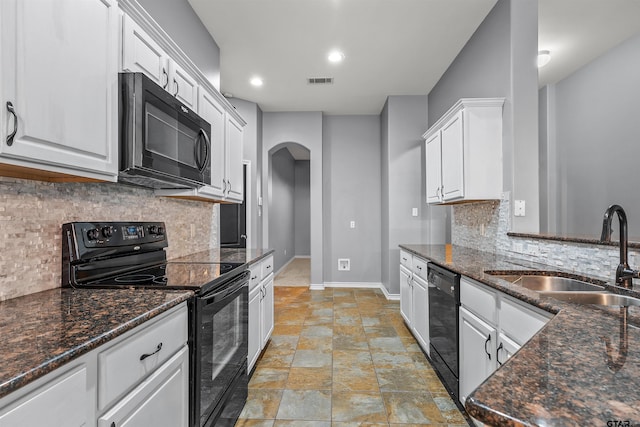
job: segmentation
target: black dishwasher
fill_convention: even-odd
[[[429,324],[430,356],[432,363],[442,379],[446,388],[456,401],[458,396],[458,314],[460,303],[460,275],[459,275],[429,262],[428,272],[429,312]]]

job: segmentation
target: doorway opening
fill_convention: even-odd
[[[271,196],[269,222],[269,246],[275,250],[274,257],[276,275],[274,285],[279,286],[311,286],[310,249],[311,221],[310,202],[310,151],[298,143],[288,143],[271,154]]]

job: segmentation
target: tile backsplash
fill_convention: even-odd
[[[538,262],[578,273],[609,280],[615,278],[615,271],[619,261],[619,247],[615,246],[544,240],[531,238],[513,237],[506,235],[510,230],[510,203],[509,196],[506,192],[502,200],[453,205],[452,214],[452,243],[458,245],[480,250]],[[629,248],[629,263],[632,268],[638,268],[640,261],[640,251]]]
[[[74,221],[165,221],[169,244],[167,256],[172,258],[217,246],[219,205],[211,203],[156,197],[151,190],[112,183],[52,183],[0,177],[0,300],[6,299],[58,287],[61,281],[61,224]]]

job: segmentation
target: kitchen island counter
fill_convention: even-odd
[[[0,367],[0,398],[28,384],[70,361],[115,338],[190,298],[194,294],[189,291],[142,289],[85,289],[57,288],[0,302],[0,356],[2,360]]]
[[[616,308],[564,303],[488,274],[484,271],[497,270],[514,273],[533,270],[573,277],[588,281],[594,280],[557,268],[453,245],[450,255],[443,245],[399,245],[403,249],[556,315],[530,340],[471,394],[465,404],[468,414],[488,425],[538,426],[635,425],[640,424],[640,397],[634,392],[640,388],[640,307]],[[610,290],[619,292],[610,280],[606,285]]]

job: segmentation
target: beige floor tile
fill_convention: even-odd
[[[286,385],[286,389],[326,390],[332,390],[332,368],[330,367],[311,368],[297,367],[292,367],[289,372],[288,379]]]
[[[274,289],[276,326],[270,341],[255,369],[249,385],[250,395],[236,427],[365,427],[386,426],[405,427],[430,426],[449,427],[466,425],[465,418],[448,394],[428,360],[406,326],[399,312],[399,302],[387,300],[380,290],[362,289],[328,288],[323,291],[311,291],[307,288],[278,286]]]
[[[387,422],[387,418],[385,406],[380,393],[374,392],[333,392],[332,421],[369,422]]]

